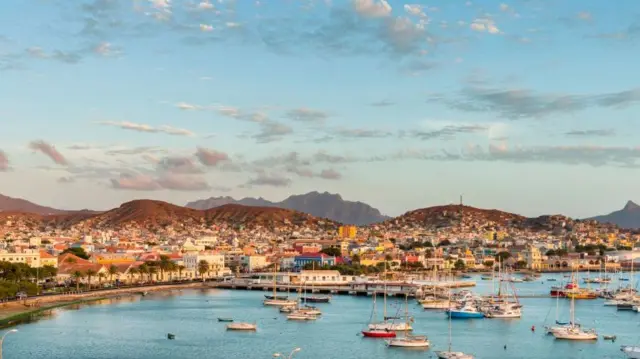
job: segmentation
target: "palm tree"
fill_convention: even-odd
[[[96,271],[92,269],[88,269],[86,272],[86,274],[88,281],[88,285],[90,291],[91,289],[91,278],[97,274],[97,272]]]
[[[140,273],[140,277],[143,278],[144,278],[144,275],[149,273],[149,268],[147,264],[143,264],[138,267],[138,272]]]
[[[181,281],[182,277],[183,279],[182,274],[185,269],[185,266],[183,265],[178,265],[177,268],[179,274],[179,278]]]
[[[114,265],[112,264],[108,269],[109,279],[112,284],[113,282],[113,276],[117,274],[118,272],[118,268]]]
[[[130,277],[130,284],[133,284],[133,279],[135,275],[139,273],[138,269],[134,267],[131,268],[130,267],[128,273]]]
[[[168,264],[167,271],[169,274],[169,281],[172,281],[173,279],[173,275],[177,270],[177,265],[173,262],[169,262]]]
[[[84,277],[84,273],[78,270],[77,270],[72,273],[72,277],[73,277],[76,283],[76,291],[79,292],[80,280]]]
[[[205,282],[204,274],[208,272],[210,268],[210,267],[209,263],[205,260],[201,260],[198,264],[198,273],[199,273],[201,277],[203,282]]]
[[[97,276],[98,276],[99,284],[100,287],[102,287],[102,281],[106,278],[106,274],[103,272],[99,272]]]
[[[153,280],[153,276],[155,273],[156,275],[158,271],[156,267],[152,266],[148,268],[149,280],[151,283]]]
[[[164,276],[165,271],[168,271],[172,262],[168,256],[164,255],[160,255],[160,261],[157,263],[159,268],[161,277],[160,281],[164,281],[165,277]]]

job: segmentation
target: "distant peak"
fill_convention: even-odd
[[[634,202],[630,200],[626,203],[626,204],[623,210],[629,211],[630,210],[635,210],[640,209],[640,206]]]

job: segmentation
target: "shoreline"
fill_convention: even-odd
[[[71,294],[63,294],[39,297],[36,297],[22,301],[0,303],[0,328],[7,328],[26,322],[34,317],[52,310],[73,305],[89,303],[112,298],[137,295],[143,292],[154,292],[169,291],[175,289],[186,289],[213,288],[200,282],[196,283],[189,283],[171,284],[145,287],[125,288],[119,288],[100,291]]]

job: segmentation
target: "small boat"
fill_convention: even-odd
[[[327,296],[306,296],[300,299],[300,300],[304,302],[317,303],[329,303],[331,299],[331,297]]]
[[[574,327],[567,328],[567,329],[563,331],[559,331],[552,333],[556,339],[571,340],[598,340],[598,334],[593,330],[583,330],[578,327]]]
[[[287,316],[288,321],[289,320],[308,321],[317,320],[318,316],[299,311],[296,311],[292,313],[288,315]]]
[[[629,281],[629,279],[627,278],[622,277],[618,279],[620,280],[618,281]]]
[[[171,333],[169,333],[168,332],[167,337],[169,340],[173,340],[175,339],[175,335]]]
[[[603,339],[608,340],[610,340],[615,341],[617,337],[614,335],[603,335]]]
[[[296,305],[296,302],[292,300],[284,299],[265,299],[262,303],[266,306],[287,306]]]
[[[437,351],[436,354],[439,359],[475,359],[472,355],[461,352],[441,351]]]
[[[467,274],[464,274],[460,276],[462,277],[460,278],[465,279],[472,279],[472,276]]]
[[[634,306],[633,302],[624,301],[623,302],[619,302],[616,306],[618,311],[632,311]]]
[[[548,278],[545,280],[552,282],[554,282],[558,280],[555,278]]]
[[[240,322],[236,323],[232,323],[227,325],[226,328],[227,330],[238,331],[256,331],[257,329],[257,325],[252,323]]]
[[[625,353],[628,359],[640,359],[640,346],[633,346],[623,345],[620,350]]]
[[[377,338],[395,338],[396,336],[396,332],[387,330],[364,330],[360,333],[362,333],[364,337]]]
[[[231,318],[218,317],[218,322],[233,322],[233,319]]]
[[[483,275],[482,277],[481,275],[481,280],[485,280],[486,281],[494,279],[490,276]]]
[[[469,304],[465,304],[462,308],[458,309],[449,309],[445,311],[448,317],[459,319],[465,319],[484,318],[484,314],[477,309],[476,307]]]
[[[419,348],[426,348],[430,346],[430,343],[427,337],[422,335],[405,335],[405,336],[398,338],[391,339],[386,342],[387,346],[392,347],[398,347]]]
[[[265,295],[263,296],[267,299],[274,300],[287,300],[288,298],[288,296],[284,295]]]

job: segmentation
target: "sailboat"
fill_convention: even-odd
[[[559,300],[560,296],[556,296],[556,305],[555,326],[545,326],[545,331],[546,329],[547,334],[552,334],[557,331],[561,331],[565,330],[569,328],[569,323],[564,323],[559,321]]]
[[[434,266],[434,275],[433,294],[425,297],[419,300],[419,302],[425,310],[429,310],[448,309],[450,308],[451,304],[450,300],[442,299],[437,296],[437,287],[435,283],[437,280],[437,268],[438,267]]]
[[[436,354],[439,359],[475,359],[472,355],[461,352],[452,352],[452,320],[449,316],[449,345],[447,351],[436,351]],[[451,293],[449,293],[449,300],[451,300]]]
[[[412,331],[413,329],[408,322],[395,323],[394,321],[396,318],[387,315],[387,297],[386,274],[386,260],[385,262],[384,275],[384,279],[383,286],[384,284],[383,295],[383,301],[384,305],[383,314],[384,323],[372,323],[368,325],[369,330],[376,330],[399,331]]]
[[[318,295],[313,295],[314,289],[314,285],[312,281],[311,288],[311,292],[312,294],[310,296],[306,295],[306,290],[304,297],[300,299],[303,300],[306,304],[307,302],[314,303],[329,303],[331,299],[331,297],[330,296]],[[312,270],[315,270],[315,263],[312,263]]]
[[[378,338],[396,338],[396,332],[386,329],[370,329],[371,324],[374,324],[377,319],[376,310],[377,305],[376,304],[376,294],[374,291],[373,296],[373,305],[372,312],[370,318],[369,328],[362,331],[363,336],[367,337]]]
[[[553,336],[557,339],[570,340],[597,340],[598,336],[597,332],[593,329],[587,330],[582,329],[580,325],[575,325],[575,297],[571,299],[571,308],[570,306],[571,319],[569,324],[566,328],[562,329],[557,329],[552,331]],[[573,276],[572,279],[573,282]]]
[[[398,347],[421,348],[426,348],[430,346],[430,343],[427,336],[421,335],[415,335],[404,332],[404,333],[401,337],[390,339],[386,341],[388,347]],[[409,326],[409,322],[408,299],[408,295],[405,295],[405,323]]]
[[[287,320],[296,320],[307,321],[316,320],[322,313],[316,308],[300,307],[300,300],[294,302],[297,303],[296,304],[293,310],[285,311],[291,313],[287,315]],[[302,291],[302,286],[299,287],[298,294],[298,299],[300,299]],[[282,307],[281,310],[287,308],[293,308],[290,306]]]
[[[266,298],[262,303],[266,306],[287,306],[296,305],[296,301],[290,300],[286,296],[283,300],[282,297],[277,295],[277,263],[274,263],[273,282],[273,294],[270,298]]]
[[[508,281],[500,278],[499,282],[498,293],[498,299],[497,303],[488,308],[484,313],[487,318],[520,318],[522,315],[521,310],[522,306],[519,302],[517,296],[515,288],[510,280],[509,281],[515,302],[509,301],[509,296],[504,296],[503,283]]]

